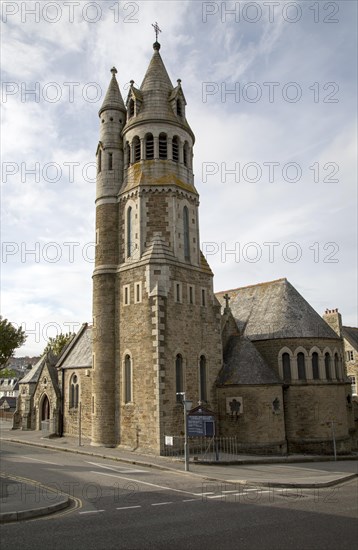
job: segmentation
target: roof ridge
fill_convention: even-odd
[[[275,280],[258,283],[255,284],[247,285],[226,290],[215,292],[215,294],[219,294],[227,292],[232,292],[236,290],[240,290],[248,288],[256,287],[285,281],[289,284],[289,282],[286,277],[282,277],[284,278],[275,279]]]

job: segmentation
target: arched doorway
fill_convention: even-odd
[[[41,421],[49,420],[50,416],[50,404],[47,395],[45,395],[42,402],[41,411]]]

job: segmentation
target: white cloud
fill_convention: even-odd
[[[99,128],[97,113],[103,99],[92,103],[86,99],[84,88],[88,82],[95,82],[104,93],[110,79],[109,69],[115,64],[124,99],[131,78],[140,85],[149,62],[154,35],[151,25],[157,20],[163,31],[160,35],[161,53],[173,83],[180,77],[187,100],[188,120],[196,135],[195,156],[196,185],[201,195],[201,241],[217,243],[220,251],[208,258],[215,274],[215,289],[230,288],[286,276],[321,314],[325,307],[340,307],[346,324],[356,324],[356,194],[356,95],[354,41],[356,35],[354,3],[340,3],[339,24],[314,23],[312,11],[302,2],[303,18],[295,24],[285,22],[278,8],[275,24],[264,18],[254,25],[228,17],[224,24],[217,13],[203,23],[202,2],[140,2],[137,12],[131,16],[139,22],[127,22],[132,12],[119,3],[118,22],[114,21],[113,2],[101,2],[101,18],[96,24],[85,21],[81,10],[76,10],[73,24],[63,15],[58,23],[36,22],[30,17],[23,23],[19,15],[9,17],[2,36],[5,81],[17,84],[20,91],[3,99],[3,125],[2,160],[31,168],[37,161],[41,166],[39,182],[32,175],[21,179],[21,170],[3,185],[3,241],[19,246],[19,251],[3,260],[3,313],[14,322],[26,322],[29,327],[54,322],[83,322],[91,319],[91,263],[83,258],[84,247],[93,240],[95,183],[83,176],[84,165],[94,162]],[[232,170],[235,164],[258,163],[263,169],[262,179],[256,183],[230,178],[224,184],[221,163]],[[338,163],[340,183],[314,182],[312,164],[319,164],[321,180],[330,173],[328,163]],[[243,99],[241,86],[253,81],[262,87],[263,98],[255,103]],[[287,162],[296,162],[302,167],[302,178],[296,183],[286,182],[281,169]],[[296,104],[283,99],[283,87],[290,82],[296,82],[302,89],[302,97]],[[256,241],[262,249],[262,258],[255,263],[242,255],[243,245]],[[283,256],[284,246],[292,240],[302,248],[301,260],[293,263]],[[52,103],[42,95],[43,87],[54,81],[62,88],[62,98]],[[51,263],[43,252],[51,241],[57,243],[63,254],[58,263]],[[21,94],[21,82],[30,88],[35,81],[41,86],[39,102]],[[204,162],[216,162],[221,170],[206,182],[201,181]],[[62,175],[58,182],[51,182],[51,172],[44,175],[42,167],[51,162],[61,166]],[[324,261],[331,250],[322,248],[331,241],[339,244],[338,263]],[[214,81],[219,87],[219,92],[203,101],[202,84]],[[263,162],[280,162],[275,181],[270,183]],[[239,82],[241,94],[239,103],[232,95],[221,97],[221,83],[228,91]],[[45,343],[42,335],[41,342],[29,341],[20,353],[41,351]],[[280,242],[275,261],[271,262],[264,242]],[[263,82],[278,82],[274,103],[268,100],[268,89]],[[334,87],[323,88],[329,82],[338,83],[337,103],[326,103]],[[74,101],[70,102],[65,82],[79,82],[74,89]],[[240,242],[240,258],[221,252],[234,247]],[[65,163],[78,163],[72,183]],[[72,264],[68,259],[70,241],[77,244]],[[41,262],[26,252],[38,246]],[[319,245],[320,259],[314,262],[315,242]],[[21,243],[25,244],[25,262],[22,256]]]

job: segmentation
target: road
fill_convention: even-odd
[[[1,443],[1,468],[4,473],[34,480],[47,487],[65,492],[76,498],[76,507],[46,518],[0,526],[1,548],[40,549],[117,549],[229,549],[307,550],[352,549],[358,541],[357,502],[357,481],[353,480],[332,488],[299,490],[244,486],[206,481],[193,473],[169,472],[123,464],[108,460],[6,442]],[[315,467],[312,463],[303,467]]]

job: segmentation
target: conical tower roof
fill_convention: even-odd
[[[164,92],[170,92],[174,89],[171,81],[159,52],[160,46],[157,42],[154,45],[154,52],[151,60],[143,80],[140,88],[142,92],[156,90],[160,90]]]
[[[112,76],[107,92],[100,110],[99,115],[105,110],[110,109],[118,110],[123,112],[127,112],[126,111],[124,103],[119,87],[116,77],[117,70],[114,66],[111,70]]]
[[[125,131],[132,126],[143,122],[162,121],[180,126],[190,133],[194,142],[195,137],[185,117],[178,117],[175,113],[171,103],[177,90],[182,94],[181,85],[174,88],[171,81],[159,51],[160,47],[160,43],[156,42],[153,44],[154,52],[141,85],[139,89],[132,87],[128,97],[133,96],[140,96],[141,104],[135,117],[129,119],[125,127]]]

